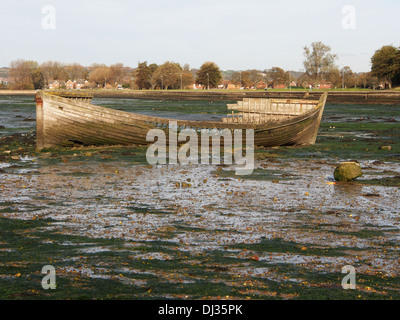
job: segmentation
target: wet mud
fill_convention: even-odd
[[[307,147],[256,148],[255,152],[256,168],[250,176],[236,176],[234,165],[147,165],[146,148],[137,146],[80,147],[34,151],[35,129],[29,126],[0,133],[0,299],[338,299],[400,299],[399,221],[400,217],[400,155],[399,108],[391,106],[349,106],[327,105],[316,145]],[[363,176],[350,183],[337,183],[333,177],[334,169],[341,161],[357,160],[363,168]],[[42,268],[46,265],[54,265],[57,276],[57,289],[50,292],[41,288]],[[357,290],[342,289],[342,267],[352,265],[356,270]],[[164,106],[166,112],[186,113],[178,108],[169,109],[160,103],[150,102],[145,113]],[[221,113],[214,106],[197,113],[199,117]],[[391,145],[391,150],[382,150],[381,145]],[[15,101],[15,108],[21,108],[21,101]]]

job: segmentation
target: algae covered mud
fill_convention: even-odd
[[[316,145],[308,147],[263,148],[255,150],[256,168],[250,176],[236,176],[232,167],[224,165],[216,166],[149,166],[146,160],[146,148],[123,146],[51,149],[35,152],[34,97],[0,97],[0,299],[345,299],[400,299],[399,225],[400,215],[400,110],[399,106],[371,105],[326,105]],[[226,114],[226,102],[133,100],[123,99],[97,99],[94,103],[139,113],[186,119],[219,119]],[[351,183],[336,183],[332,176],[337,163],[355,159],[361,164],[364,175]],[[47,265],[55,267],[56,290],[45,290],[42,286],[42,268]],[[344,266],[354,266],[356,273],[356,290],[343,290],[342,281],[346,274],[341,273]]]

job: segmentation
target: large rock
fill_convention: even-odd
[[[361,167],[359,163],[355,162],[345,162],[343,163],[342,163],[336,168],[334,173],[334,177],[336,181],[345,182],[353,181],[355,179],[363,175]]]

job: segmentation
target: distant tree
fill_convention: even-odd
[[[286,71],[285,74],[285,83],[283,83],[287,86],[291,86],[291,84],[295,79],[295,78],[290,71]]]
[[[33,85],[35,90],[42,89],[44,88],[45,84],[45,82],[43,74],[39,66],[37,65],[36,67],[32,68],[31,75]]]
[[[163,64],[159,66],[153,75],[154,79],[161,89],[170,89],[177,88],[180,82],[180,78],[179,74],[181,74],[182,70],[181,66],[177,63],[176,63],[168,61]]]
[[[98,63],[92,63],[89,68],[90,73],[91,72],[99,68],[106,68],[107,66],[106,64]]]
[[[229,75],[231,81],[237,86],[243,87],[243,84],[241,78],[242,72],[235,72]]]
[[[305,88],[309,86],[309,85],[313,83],[313,79],[306,73],[305,72],[299,76],[297,80],[298,86],[304,87]],[[340,76],[340,72],[338,70],[339,74]]]
[[[396,73],[392,81],[392,86],[400,86],[400,72],[398,73]]]
[[[374,89],[378,87],[379,83],[379,81],[377,77],[372,75],[372,72],[362,72],[364,73],[354,74],[353,73],[357,86],[364,88],[370,88]]]
[[[69,76],[66,70],[64,65],[60,62],[54,61],[48,61],[41,64],[40,67],[42,71],[44,79],[46,86],[51,81],[56,80],[60,80],[67,81]]]
[[[267,70],[268,79],[271,81],[273,86],[275,87],[275,86],[284,84],[289,81],[286,79],[290,77],[289,76],[282,68],[276,67],[270,68],[272,69]]]
[[[265,79],[265,74],[260,71],[260,70],[253,69],[249,71],[249,77],[252,84],[252,85],[256,85],[258,82],[266,80]]]
[[[190,89],[194,83],[195,81],[194,74],[189,65],[190,64],[184,64],[182,71],[180,75],[182,81],[180,85],[182,86],[182,89]]]
[[[342,84],[345,88],[356,87],[356,79],[355,75],[349,66],[346,66],[341,69]]]
[[[152,73],[153,73],[158,69],[158,65],[155,63],[153,63],[149,65],[149,67]]]
[[[361,89],[362,83],[361,85],[360,73],[358,73],[354,72],[353,75],[354,88],[358,88],[360,87]]]
[[[363,72],[365,73],[359,73],[357,79],[358,82],[362,88],[367,88],[367,73]]]
[[[114,86],[120,84],[121,80],[127,75],[129,71],[124,66],[122,63],[118,63],[111,65],[109,68],[109,80],[110,84]]]
[[[19,60],[15,60],[10,63],[10,69],[9,73],[11,80],[12,85],[11,86],[12,89],[20,90],[29,89],[34,89],[33,84],[31,76],[31,70],[29,64],[29,62],[21,59]]]
[[[334,88],[338,88],[342,87],[342,78],[341,71],[338,69],[340,68],[334,68],[327,72],[325,76],[326,81],[329,81],[332,85]]]
[[[196,81],[197,83],[203,85],[206,89],[209,84],[210,88],[216,88],[219,84],[222,78],[221,72],[218,66],[213,62],[205,62],[200,68],[197,72],[197,76]]]
[[[305,59],[303,63],[305,68],[306,73],[310,76],[314,83],[318,84],[323,81],[326,74],[334,68],[335,68],[335,60],[337,59],[337,55],[331,53],[331,48],[321,42],[313,42],[310,47],[304,47],[304,53]]]
[[[158,77],[154,74],[156,73],[154,72],[149,80],[149,82],[151,86],[152,89],[154,90],[156,87],[159,81],[160,80],[156,78]]]
[[[233,81],[232,76],[233,78],[233,75],[237,73],[237,71],[231,70],[221,70],[222,79],[226,81]],[[197,73],[198,72],[194,73],[197,74]]]
[[[67,75],[68,79],[73,80],[71,81],[78,80],[86,80],[88,76],[88,70],[84,67],[78,63],[73,63],[65,66],[64,69]]]
[[[369,88],[376,89],[379,85],[379,79],[370,72],[368,73],[367,74],[367,88]]]
[[[98,67],[91,71],[89,77],[89,81],[98,85],[99,86],[106,87],[107,83],[110,83],[110,77],[111,79],[110,72],[110,68],[109,68],[105,66],[101,66],[103,67]]]
[[[22,90],[27,89],[42,89],[44,86],[44,77],[39,65],[36,61],[28,61],[21,59],[12,61],[10,65],[10,74],[12,85],[12,89]]]
[[[138,65],[134,72],[134,87],[140,90],[144,89],[148,89],[153,86],[151,81],[153,73],[151,67],[147,65],[147,61],[143,61],[145,62],[138,62]]]
[[[155,72],[158,68],[158,65],[154,63],[153,63],[148,66],[150,69],[151,75],[149,79],[148,78],[148,82],[153,90],[154,90],[157,85],[157,81],[156,77],[154,77]]]
[[[251,75],[249,71],[243,71],[239,72],[235,72],[233,75],[232,73],[232,82],[236,85],[241,87],[248,88],[252,86],[254,84],[252,80],[251,82]]]
[[[380,80],[384,81],[392,89],[393,80],[396,76],[400,74],[400,55],[399,50],[393,46],[389,45],[390,46],[383,46],[381,49],[377,50],[371,59],[372,66],[371,70],[373,76],[375,76]]]

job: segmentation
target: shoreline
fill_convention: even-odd
[[[0,96],[4,96],[11,95],[9,96],[24,95],[34,95],[36,91],[34,90],[0,90]]]
[[[147,90],[127,90],[84,90],[85,93],[93,94],[95,98],[114,98],[137,99],[164,100],[213,101],[238,101],[244,98],[305,99],[318,100],[322,93],[328,92],[328,99],[327,103],[346,104],[385,104],[400,105],[400,91],[391,90],[387,91],[327,91],[322,90],[308,91],[233,91],[212,90],[208,91],[204,90],[187,90],[182,91],[178,90],[165,91]],[[0,90],[0,96],[34,95],[36,90]]]

